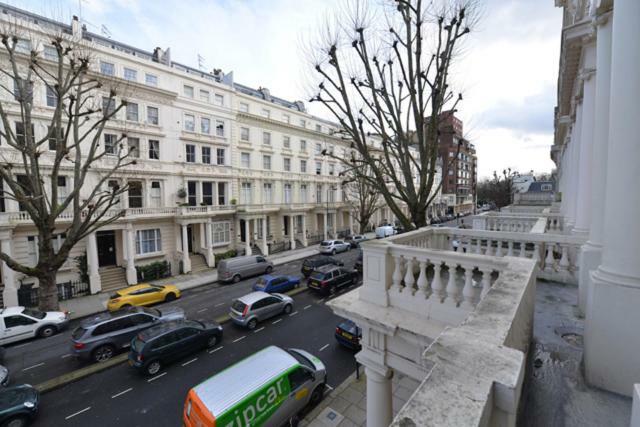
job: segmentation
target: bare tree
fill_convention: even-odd
[[[380,206],[380,194],[375,187],[372,186],[370,181],[362,178],[362,174],[367,174],[366,170],[361,174],[354,173],[352,167],[347,173],[341,172],[340,175],[344,178],[342,182],[343,191],[347,198],[352,204],[351,208],[355,215],[356,220],[359,226],[359,232],[364,233],[370,222],[371,218],[375,212]],[[363,167],[366,168],[365,164]]]
[[[92,69],[93,61],[90,53],[73,37],[61,34],[52,35],[41,43],[20,37],[18,26],[8,25],[0,30],[0,72],[3,77],[0,87],[5,96],[0,105],[0,117],[3,127],[0,131],[2,141],[15,150],[16,155],[0,162],[0,177],[4,183],[3,197],[18,202],[21,211],[26,212],[37,229],[38,255],[36,265],[27,265],[6,253],[0,252],[0,259],[14,270],[39,280],[39,308],[46,310],[59,309],[56,275],[67,259],[72,248],[82,239],[99,228],[116,220],[125,213],[122,209],[113,209],[118,202],[121,194],[128,190],[126,185],[108,188],[108,180],[119,170],[136,162],[129,158],[129,148],[124,146],[125,134],[119,135],[102,145],[103,132],[107,123],[126,105],[125,101],[116,102],[116,84],[105,81]],[[43,109],[34,98],[34,91],[46,91],[52,107],[47,118],[42,118]],[[65,175],[72,177],[73,188],[66,195],[59,192],[57,179]],[[48,128],[47,134],[37,139],[34,130],[44,124]],[[56,245],[57,236],[63,234],[65,239]]]
[[[363,1],[356,1],[333,23],[328,23],[321,35],[320,45],[309,49],[318,83],[311,101],[322,103],[340,124],[339,135],[351,144],[351,154],[345,157],[331,156],[346,164],[352,171],[379,191],[385,202],[406,229],[427,225],[427,209],[437,195],[438,186],[436,177],[441,115],[446,110],[454,112],[462,97],[461,93],[455,96],[449,85],[450,71],[460,42],[470,31],[475,19],[470,16],[472,0],[459,2],[416,0],[384,0],[391,8],[386,15],[386,20],[377,19]],[[370,168],[371,174],[362,174],[364,163]],[[403,205],[408,207],[409,215],[404,214]],[[393,185],[383,185],[389,179]]]
[[[499,175],[495,170],[493,173],[493,178],[484,180],[479,183],[477,189],[478,199],[486,203],[489,202],[493,202],[498,208],[510,205],[513,201],[513,195],[514,191],[513,182],[513,178],[518,177],[519,173],[516,171],[512,171],[511,168],[507,168]]]

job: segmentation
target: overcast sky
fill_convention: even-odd
[[[553,141],[553,110],[555,105],[562,9],[554,8],[552,0],[485,0],[483,16],[479,28],[469,37],[455,75],[456,88],[464,93],[464,103],[459,106],[459,116],[464,122],[466,136],[477,146],[480,178],[509,167],[524,172],[532,169],[538,172],[549,172],[554,165],[549,157],[549,148]],[[101,33],[103,24],[113,39],[150,51],[155,47],[171,48],[172,60],[198,67],[198,55],[203,56],[206,69],[220,68],[225,72],[234,71],[235,81],[254,87],[268,87],[272,94],[291,100],[306,99],[308,94],[304,82],[306,59],[300,50],[301,40],[317,27],[327,12],[335,9],[343,0],[81,0],[82,17],[91,32]],[[9,4],[67,22],[73,14],[80,15],[79,0],[4,0]],[[328,117],[320,105],[306,103],[311,113]]]

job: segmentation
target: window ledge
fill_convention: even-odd
[[[160,256],[164,256],[166,254],[162,251],[158,251],[156,252],[141,254],[136,254],[134,258],[134,260],[152,258]]]

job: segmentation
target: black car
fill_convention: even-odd
[[[353,322],[349,320],[346,320],[337,325],[335,332],[335,337],[339,344],[351,349],[355,350],[359,350],[361,348],[360,339],[361,341],[362,332],[360,328]]]
[[[308,288],[327,294],[335,294],[340,288],[349,286],[356,283],[358,278],[358,273],[355,271],[349,271],[343,267],[327,266],[322,266],[312,273],[308,281]]]
[[[129,364],[145,374],[154,375],[160,371],[163,365],[205,348],[212,348],[222,340],[222,328],[218,323],[207,321],[194,321],[188,320],[170,322],[147,329],[139,333],[132,341],[129,356]]]
[[[39,392],[32,386],[25,384],[6,388],[0,391],[0,425],[5,426],[26,426],[37,415],[39,400]]]
[[[322,266],[329,265],[338,266],[342,266],[345,264],[343,262],[335,258],[328,256],[320,257],[308,259],[305,259],[302,264],[301,273],[307,278],[317,269]]]
[[[363,272],[363,252],[360,248],[358,256],[356,262],[355,260],[354,269],[360,274],[364,273]]]

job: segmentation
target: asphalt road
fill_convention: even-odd
[[[46,339],[38,338],[6,346],[5,364],[11,371],[11,384],[37,384],[83,367],[87,366],[93,362],[77,360],[70,354],[71,348],[71,332],[80,321],[75,319],[65,331]],[[235,284],[226,285],[215,283],[184,291],[181,298],[173,302],[160,304],[154,307],[159,308],[175,305],[184,308],[187,318],[196,319],[214,319],[228,313],[229,306],[232,300],[249,292],[256,278],[251,278]],[[274,274],[299,275],[303,259],[274,267]],[[352,268],[357,257],[357,250],[335,255],[344,261],[345,267]]]
[[[285,348],[298,348],[306,350],[320,358],[327,367],[329,386],[336,387],[355,370],[354,352],[339,346],[333,336],[336,324],[340,321],[324,303],[326,299],[307,291],[295,297],[294,311],[290,314],[278,316],[263,322],[253,332],[228,323],[224,326],[224,337],[219,346],[211,350],[203,350],[173,364],[154,377],[144,377],[125,363],[43,395],[35,426],[99,426],[116,425],[120,427],[152,425],[156,427],[181,425],[181,415],[185,397],[190,388],[245,357],[269,345],[275,345]]]

